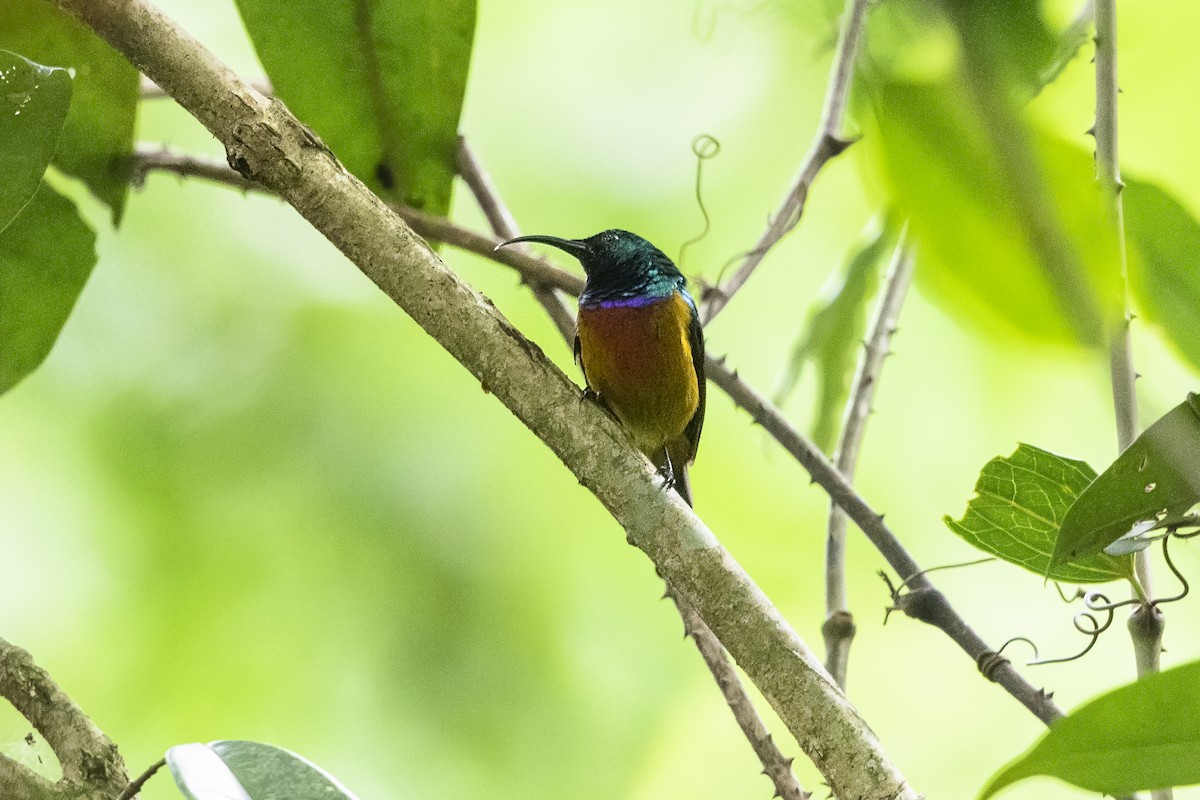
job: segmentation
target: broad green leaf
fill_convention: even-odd
[[[940,0],[939,4],[950,21],[958,30],[965,60],[976,62],[993,82],[982,89],[997,96],[1006,95],[1014,99],[1027,97],[1041,85],[1041,75],[1053,61],[1058,45],[1057,36],[1046,26],[1040,0]]]
[[[247,29],[278,96],[323,139],[346,167],[382,197],[440,215],[448,211],[456,168],[458,124],[464,96],[475,23],[475,0],[296,0],[282,4],[273,0],[236,0]]]
[[[1159,528],[1176,522],[1200,500],[1200,396],[1194,394],[1148,428],[1098,477],[1086,488],[1066,514],[1055,543],[1051,566],[1056,567],[1083,559],[1099,552],[1126,534],[1139,522],[1157,521]]]
[[[776,397],[779,403],[792,391],[800,378],[805,364],[811,360],[819,373],[820,397],[812,434],[815,444],[827,453],[832,447],[839,419],[848,391],[848,380],[854,366],[854,357],[860,345],[865,325],[865,308],[878,283],[880,265],[886,258],[895,240],[894,230],[889,220],[884,222],[871,236],[854,250],[841,270],[834,274],[810,309],[805,326],[794,345]]]
[[[1117,797],[1140,791],[1200,783],[1200,662],[1194,662],[1145,677],[1094,699],[1053,724],[1048,732],[1025,754],[994,776],[980,795],[983,800],[1016,781],[1036,775],[1054,776],[1088,790]]]
[[[70,105],[71,79],[65,70],[42,66],[8,51],[0,50],[0,152],[5,155],[0,160],[0,233],[14,219],[35,193],[52,158]]]
[[[355,796],[324,770],[300,756],[281,748],[259,742],[228,740],[212,742],[208,745],[196,744],[179,745],[168,750],[166,759],[178,787],[188,800],[208,800],[215,797],[232,800],[356,800]]]
[[[72,103],[53,164],[60,170],[83,181],[94,195],[112,209],[114,224],[120,221],[129,187],[128,181],[139,90],[138,71],[83,24],[43,0],[3,0],[0,4],[0,47],[12,50],[40,63],[73,69],[74,81]]]
[[[1104,211],[1102,196],[1095,182],[1093,161],[1088,151],[1024,129],[1035,170],[1018,197],[1013,191],[1014,181],[1002,169],[992,140],[970,102],[970,95],[956,82],[934,84],[890,84],[879,87],[875,98],[879,135],[866,138],[879,152],[891,200],[910,220],[910,228],[920,246],[917,279],[925,292],[964,324],[1005,335],[1019,333],[1036,340],[1065,344],[1076,343],[1083,335],[1064,314],[1065,305],[1046,275],[1063,264],[1045,262],[1046,253],[1031,243],[1049,229],[1073,261],[1091,270],[1078,276],[1086,287],[1117,277],[1115,233]],[[1093,288],[1094,296],[1103,296],[1103,288]]]
[[[1126,230],[1130,247],[1130,283],[1142,315],[1161,326],[1175,346],[1194,366],[1200,367],[1200,267],[1200,223],[1176,198],[1155,184],[1126,177],[1126,187],[1123,193]]]
[[[69,315],[96,261],[94,233],[82,220],[73,204],[43,183],[15,220],[0,235],[0,392],[6,391],[35,369],[50,351]]]
[[[1097,475],[1084,461],[1068,459],[1027,444],[1020,444],[1011,456],[994,458],[984,466],[975,486],[977,496],[970,501],[962,520],[954,520],[948,515],[943,518],[948,527],[966,541],[979,549],[1053,580],[1069,583],[1100,583],[1131,577],[1132,561],[1128,556],[1116,557],[1101,553],[1075,563],[1050,568],[1050,559],[1059,526],[1071,506]]]

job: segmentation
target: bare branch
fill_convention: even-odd
[[[890,343],[912,274],[913,263],[906,229],[901,234],[883,286],[877,310],[860,359],[846,406],[840,437],[833,459],[835,467],[849,482],[853,480],[863,436],[884,362],[890,351]],[[827,530],[826,555],[826,620],[822,628],[826,649],[826,667],[842,689],[846,687],[849,652],[855,630],[854,621],[847,602],[845,567],[846,515],[838,506],[831,504]]]
[[[457,158],[458,170],[472,192],[495,234],[505,241],[521,236],[519,227],[484,168],[477,158],[464,137],[460,136]],[[575,337],[576,323],[572,311],[554,289],[543,284],[531,283],[530,287],[535,298],[547,313],[570,348]],[[528,246],[521,244],[515,247],[529,255]]]
[[[715,635],[695,612],[672,593],[668,583],[667,594],[674,602],[683,621],[685,634],[693,639],[706,665],[712,674],[736,721],[763,766],[763,773],[774,783],[775,795],[785,800],[809,800],[811,794],[803,790],[791,767],[793,759],[783,756],[747,694],[725,650]]]
[[[721,388],[795,458],[861,530],[912,590],[906,597],[905,613],[941,629],[977,663],[992,651],[935,587],[883,520],[883,516],[873,510],[846,479],[820,451],[791,426],[779,410],[745,383],[721,361],[710,357],[706,361],[706,374],[711,381]],[[1049,724],[1063,715],[1046,694],[1032,686],[1005,661],[989,670],[987,677],[1000,685],[1042,721]]]
[[[292,116],[282,104],[255,91],[160,12],[142,0],[56,0],[58,5],[80,18],[199,119],[225,145],[229,162],[241,174],[268,187],[289,203],[482,382],[483,386],[557,454],[583,485],[595,494],[681,597],[705,621],[769,701],[838,796],[914,799],[918,797],[885,753],[874,734],[826,674],[818,660],[705,525],[675,494],[661,491],[652,465],[632,447],[626,433],[595,403],[579,403],[579,389],[484,298],[457,279],[415,233],[339,163],[313,133]]]
[[[148,780],[156,774],[166,764],[165,757],[157,761],[149,767],[126,787],[115,800],[131,800],[137,796],[142,788]]]
[[[526,283],[557,289],[575,296],[582,291],[583,279],[544,260],[512,248],[495,249],[504,239],[480,234],[457,225],[444,218],[403,206],[391,207],[420,236],[480,255],[514,268]],[[243,190],[272,193],[270,189],[256,181],[248,179],[216,159],[178,154],[142,146],[134,150],[132,174],[145,176],[156,171],[212,181]]]
[[[83,792],[114,797],[128,782],[124,764],[115,746],[91,721],[41,667],[37,666],[28,652],[0,638],[0,692],[37,730],[53,750],[62,768],[62,778],[57,787],[61,792]],[[26,770],[24,776],[19,772],[7,775],[0,772],[0,780],[14,782],[14,792],[22,787],[31,792],[43,791],[44,787]],[[0,763],[0,767],[11,767],[17,763],[10,760]]]
[[[772,247],[798,224],[804,209],[808,193],[817,175],[827,162],[844,151],[853,142],[842,137],[841,131],[857,56],[871,0],[846,0],[838,42],[832,65],[820,121],[815,136],[783,201],[752,250],[744,256],[741,264],[727,282],[710,290],[704,309],[705,325],[713,320],[747,281]]]

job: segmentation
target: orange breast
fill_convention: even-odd
[[[653,459],[665,444],[679,438],[699,405],[699,392],[689,338],[691,308],[681,296],[675,294],[658,302],[638,307],[580,308],[578,322],[581,362],[589,388],[598,393],[630,432],[637,446]]]

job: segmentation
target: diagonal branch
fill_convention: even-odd
[[[770,702],[838,797],[917,798],[863,719],[829,679],[819,661],[705,525],[676,495],[660,491],[653,466],[632,447],[625,432],[595,403],[579,403],[577,387],[483,297],[461,282],[402,220],[337,162],[329,150],[278,101],[263,97],[145,0],[57,0],[57,4],[82,20],[187,109],[224,144],[231,167],[284,198],[464,366],[529,429],[542,439],[609,511],[683,599],[705,621]]]
[[[860,527],[897,573],[926,598],[934,619],[923,619],[941,629],[977,663],[994,653],[935,588],[892,531],[828,460],[790,424],[778,409],[747,385],[721,359],[706,355],[705,369],[708,379],[721,388],[799,462],[842,510]],[[397,210],[421,234],[470,251],[515,269],[525,281],[551,283],[571,295],[582,291],[582,279],[510,247],[493,252],[497,240],[471,232],[447,220],[404,209]],[[986,674],[1048,725],[1063,714],[1045,693],[1031,686],[1006,661],[996,662]]]
[[[864,432],[885,358],[890,354],[890,343],[912,274],[913,262],[906,229],[900,235],[893,260],[886,277],[873,323],[860,358],[847,403],[841,432],[833,460],[836,468],[849,481],[853,480]],[[826,648],[826,667],[842,689],[846,687],[849,651],[855,632],[855,624],[847,602],[845,566],[846,515],[837,505],[831,504],[827,530],[826,553],[826,619],[822,627]]]
[[[46,795],[48,782],[23,767],[10,758],[0,762],[0,798],[20,797],[39,798],[74,795],[92,797],[115,796],[128,782],[125,766],[115,746],[25,650],[0,639],[0,694],[33,725],[53,750],[62,768],[62,780],[52,785],[56,795]]]
[[[857,56],[871,0],[847,0],[817,132],[784,199],[752,250],[744,256],[741,264],[728,281],[709,290],[704,311],[704,324],[711,322],[742,287],[764,259],[770,249],[798,224],[804,209],[808,193],[817,175],[827,162],[844,151],[853,141],[842,137],[841,131]]]

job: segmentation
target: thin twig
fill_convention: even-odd
[[[261,185],[246,178],[221,161],[211,158],[173,153],[164,147],[153,151],[143,146],[134,151],[130,173],[130,183],[135,188],[142,189],[150,172],[160,172],[183,177],[193,177],[219,183],[245,191],[257,190],[265,191]]]
[[[815,136],[783,201],[752,250],[746,253],[739,267],[727,281],[710,289],[704,308],[704,323],[710,323],[742,287],[763,260],[770,249],[798,224],[804,209],[808,193],[817,175],[827,162],[844,151],[853,141],[842,136],[843,120],[854,73],[857,53],[862,39],[867,13],[872,0],[846,0],[839,37],[828,82],[820,121]]]
[[[477,233],[440,217],[405,206],[395,205],[391,207],[417,233],[427,239],[444,243],[506,265],[514,269],[526,283],[557,289],[571,295],[579,295],[585,283],[581,277],[555,266],[545,259],[533,256],[513,248],[495,249],[505,239]],[[194,177],[218,183],[242,190],[274,194],[263,184],[247,179],[218,159],[172,153],[163,149],[142,145],[134,150],[131,169],[133,176],[147,176],[153,172],[160,171],[185,177]]]
[[[864,533],[889,564],[911,588],[920,601],[905,608],[906,612],[942,630],[976,662],[992,651],[935,587],[883,520],[883,516],[874,511],[826,457],[791,425],[777,408],[743,381],[719,359],[709,357],[706,361],[706,376],[716,385],[721,388],[801,464],[813,479]],[[988,677],[1000,685],[1042,721],[1049,724],[1063,715],[1044,691],[1035,688],[1006,663],[991,670]]]
[[[419,236],[338,162],[322,142],[278,101],[259,94],[146,0],[56,0],[56,4],[82,21],[168,92],[225,146],[230,164],[283,198],[481,382],[484,388],[540,438],[600,501],[683,600],[701,616],[778,713],[838,797],[918,798],[857,711],[830,680],[819,661],[700,519],[674,494],[661,492],[653,465],[633,447],[626,432],[595,403],[580,403],[578,387],[489,303],[452,273]]]
[[[871,327],[860,358],[847,403],[839,441],[833,459],[835,467],[849,482],[853,480],[863,436],[884,362],[890,351],[891,336],[895,333],[899,312],[911,280],[913,263],[906,227],[900,235]],[[826,583],[826,619],[822,629],[826,650],[826,667],[842,689],[846,688],[849,652],[855,632],[853,616],[848,607],[845,568],[846,515],[839,507],[831,503],[827,531],[825,575]]]
[[[464,137],[460,136],[457,163],[459,173],[470,189],[495,234],[505,241],[518,237],[521,233],[514,217],[503,201],[494,184]],[[554,288],[543,284],[531,283],[530,288],[535,298],[547,313],[570,348],[573,343],[576,325],[573,313]],[[527,254],[531,254],[527,246],[522,243],[516,247]]]
[[[127,786],[115,800],[131,800],[136,796],[147,781],[160,769],[167,764],[164,758],[157,761],[149,767],[140,775]]]
[[[685,634],[693,639],[706,665],[712,674],[736,721],[763,766],[763,773],[774,783],[775,795],[786,800],[809,800],[812,794],[803,790],[791,766],[793,759],[785,757],[778,748],[742,684],[721,643],[700,617],[671,591],[668,583],[667,594],[675,604],[684,624]]]

